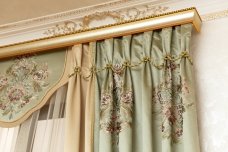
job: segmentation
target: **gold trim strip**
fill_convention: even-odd
[[[49,37],[27,41],[19,43],[12,44],[10,45],[0,46],[0,58],[12,57],[13,56],[25,54],[29,53],[40,52],[47,50],[63,47],[69,46],[77,44],[90,42],[109,38],[121,36],[153,30],[173,26],[190,23],[192,23],[197,31],[200,31],[202,21],[195,7],[191,7],[193,8],[188,8],[158,15],[149,16],[144,18],[133,20],[126,21],[119,23],[112,24],[99,27],[76,31],[71,33],[65,34]]]

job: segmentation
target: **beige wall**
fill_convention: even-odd
[[[0,25],[27,19],[29,19],[42,16],[61,12],[88,6],[95,5],[103,3],[113,1],[111,0],[0,0]]]
[[[203,23],[203,25],[201,33],[195,34],[192,40],[192,48],[194,63],[196,79],[198,102],[198,113],[200,134],[201,146],[201,152],[228,152],[228,120],[227,122],[228,115],[228,54],[227,44],[228,36],[228,18],[223,18],[221,19],[215,20]]]

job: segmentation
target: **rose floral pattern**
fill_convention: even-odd
[[[153,115],[159,115],[162,121],[160,125],[163,138],[170,139],[174,143],[179,142],[183,134],[183,113],[194,103],[185,103],[184,100],[185,98],[190,92],[188,84],[185,79],[181,76],[180,71],[180,64],[174,63],[176,62],[167,61],[164,67],[164,76],[160,84],[153,88],[153,95],[152,102],[154,106]],[[100,129],[104,131],[113,135],[114,144],[118,144],[118,138],[119,134],[123,129],[127,127],[131,127],[132,122],[133,106],[133,94],[132,89],[125,89],[123,79],[123,65],[117,64],[112,67],[113,73],[113,82],[110,83],[109,91],[103,91],[101,95],[100,108]]]
[[[110,87],[109,91],[103,91],[101,95],[100,110],[100,129],[105,132],[110,134],[113,136],[113,140],[114,146],[118,144],[119,133],[128,127],[131,127],[132,120],[133,94],[133,93],[130,88],[126,89],[123,86],[123,69],[121,65],[117,64],[113,66],[113,82],[110,83]]]
[[[0,109],[1,115],[8,116],[9,120],[12,119],[13,115],[14,115],[20,112],[22,108],[33,101],[38,98],[38,93],[48,86],[49,85],[48,80],[49,72],[47,63],[39,64],[35,61],[35,56],[29,55],[25,56],[21,56],[15,59],[12,64],[5,72],[6,73],[0,73]]]
[[[95,77],[95,83],[94,118],[93,124],[94,128],[93,136],[94,140],[93,146],[95,151],[100,152],[145,152],[149,151],[158,152],[200,152],[199,146],[197,121],[196,94],[193,73],[194,73],[193,62],[191,55],[189,46],[192,33],[192,25],[188,24],[179,26],[165,28],[158,30],[145,32],[127,36],[103,40],[95,42],[91,48],[94,58],[91,70],[91,75]]]
[[[128,91],[128,92],[122,94],[119,100],[117,99],[120,102],[118,103],[113,101],[113,99],[112,95],[104,93],[103,95],[102,93],[101,106],[101,123],[100,121],[101,129],[104,130],[104,131],[112,134],[119,133],[126,127],[129,126],[131,126],[131,122],[132,108],[133,102],[132,91]],[[107,116],[108,114],[108,118]]]
[[[154,114],[160,115],[162,120],[161,123],[161,129],[163,137],[167,139],[171,139],[172,143],[177,143],[180,141],[183,134],[183,115],[186,110],[194,104],[192,103],[185,103],[184,97],[188,94],[190,93],[188,84],[187,83],[183,77],[181,77],[180,70],[180,66],[179,64],[175,64],[175,62],[167,62],[166,65],[167,65],[165,71],[164,70],[165,76],[165,81],[161,83],[153,89],[153,97],[152,101],[154,105]]]

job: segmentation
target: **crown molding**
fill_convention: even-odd
[[[185,8],[192,7],[192,6],[196,7],[203,21],[210,21],[216,19],[227,17],[228,11],[227,9],[228,5],[228,0],[220,0],[219,4],[216,0],[208,0],[206,4],[204,0],[141,0],[115,0],[117,1],[92,6],[46,16],[18,22],[5,25],[0,25],[0,45],[4,45],[42,38],[64,34],[70,33],[79,30],[107,25],[122,22],[126,20],[142,18],[147,16],[160,14]]]
[[[168,11],[170,7],[162,6],[155,6],[148,4],[146,5],[142,5],[139,7],[134,7],[126,8],[122,10],[114,11],[110,11],[96,12],[92,14],[84,16],[79,20],[75,20],[65,21],[54,26],[49,28],[43,32],[44,35],[49,36],[55,36],[63,34],[65,34],[79,30],[82,30],[94,27],[102,26],[102,23],[104,24],[103,25],[107,25],[107,22],[104,22],[98,24],[92,24],[94,21],[97,22],[109,19],[109,24],[116,23],[118,23],[129,20],[133,20],[146,17],[146,16],[155,15],[161,14]]]
[[[99,40],[127,35],[137,33],[154,30],[172,26],[175,26],[185,24],[192,24],[195,30],[199,32],[201,28],[201,19],[196,9],[193,7],[174,11],[157,15],[154,15],[143,18],[129,20],[118,23],[102,26],[100,27],[90,28],[82,30],[74,31],[70,33],[58,35],[40,39],[35,39],[31,41],[27,41],[19,43],[9,44],[11,45],[0,46],[0,58],[10,57],[27,53],[31,53],[50,50],[55,48],[73,46],[71,45],[78,44],[92,42]]]
[[[79,9],[61,13],[42,17],[18,22],[1,26],[0,27],[0,45],[10,44],[12,43],[41,38],[58,35],[59,34],[63,34],[77,30],[95,27],[99,27],[99,26],[121,22],[125,20],[141,18],[151,15],[155,15],[163,13],[170,11],[166,6],[161,6],[157,4],[166,3],[173,0],[117,0],[117,1],[89,7]],[[92,23],[96,22],[95,25]]]

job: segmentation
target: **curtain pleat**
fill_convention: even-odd
[[[66,104],[66,117],[65,140],[65,146],[64,152],[82,152],[86,151],[89,152],[91,147],[90,142],[91,144],[90,132],[91,128],[90,126],[91,122],[90,113],[90,100],[92,97],[90,92],[92,83],[90,72],[91,62],[91,54],[88,44],[83,44],[85,45],[79,44],[81,45],[75,45],[72,49],[72,58],[71,62],[72,66],[72,74],[69,80],[68,87],[67,99]]]

